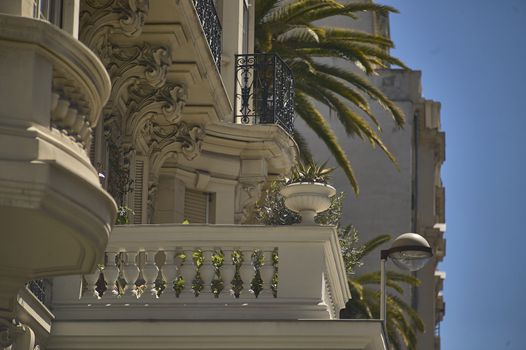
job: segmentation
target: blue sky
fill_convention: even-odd
[[[524,330],[526,326],[526,236],[525,228],[526,206],[526,150],[524,134],[526,130],[526,0],[490,0],[383,0],[384,4],[392,5],[400,10],[400,15],[391,15],[391,35],[397,46],[393,53],[412,68],[423,71],[423,90],[425,97],[442,102],[442,126],[446,133],[446,162],[442,169],[442,177],[446,188],[447,254],[440,268],[447,273],[445,288],[446,316],[441,329],[443,349],[512,350],[524,350]]]

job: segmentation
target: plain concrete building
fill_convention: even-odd
[[[415,232],[424,236],[432,246],[434,253],[433,261],[415,275],[423,282],[421,286],[405,293],[406,300],[415,307],[425,324],[426,331],[418,337],[418,349],[440,349],[439,328],[446,309],[441,290],[446,273],[438,271],[437,266],[445,255],[445,190],[441,183],[440,168],[445,159],[445,136],[440,127],[440,103],[428,100],[421,95],[421,72],[396,69],[383,69],[370,79],[406,114],[406,126],[402,129],[396,127],[392,119],[381,106],[372,103],[373,111],[378,118],[383,130],[381,134],[382,140],[398,161],[398,170],[380,150],[371,150],[370,144],[348,137],[340,126],[334,112],[324,106],[318,105],[323,114],[329,117],[329,121],[341,144],[350,157],[360,188],[360,196],[355,196],[343,171],[337,170],[332,178],[332,182],[337,189],[346,193],[344,205],[344,224],[352,223],[357,229],[362,243],[382,234],[390,234],[394,237],[404,232]],[[345,17],[336,17],[322,24],[356,29],[389,37],[389,22],[387,17],[364,14],[357,20]],[[295,126],[307,139],[316,159],[322,162],[329,159],[331,165],[337,165],[320,139],[298,119]],[[379,250],[370,254],[364,262],[364,267],[357,273],[379,270]],[[338,60],[333,60],[329,63],[353,69]]]

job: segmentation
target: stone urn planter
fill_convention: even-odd
[[[326,210],[330,207],[331,202],[330,198],[336,194],[335,188],[327,184],[312,182],[298,182],[289,184],[283,188],[280,192],[284,199],[285,207],[300,214],[302,218],[301,225],[315,225],[314,218],[317,214]]]

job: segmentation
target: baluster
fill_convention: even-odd
[[[130,290],[132,295],[136,287],[135,282],[137,281],[139,274],[139,269],[136,262],[137,253],[127,252],[129,253],[125,253],[125,263],[122,269],[123,275],[126,282],[125,291]]]
[[[212,281],[214,277],[214,268],[212,260],[213,250],[209,249],[203,249],[203,265],[200,270],[201,277],[204,283],[204,287],[202,292],[206,295],[211,297],[211,287]]]
[[[116,290],[116,280],[118,276],[119,272],[118,268],[116,264],[116,259],[117,253],[113,252],[106,252],[107,260],[106,265],[103,271],[105,281],[106,281],[107,292],[110,295],[115,295],[119,293]]]
[[[165,261],[161,268],[161,277],[165,282],[165,291],[168,292],[174,287],[174,282],[176,278],[177,273],[176,258],[174,251],[165,251]]]
[[[94,272],[90,274],[84,275],[84,278],[87,284],[86,286],[87,292],[81,296],[90,299],[95,298],[99,298],[99,296],[97,292],[96,291],[96,284],[100,276],[100,269],[97,267]]]
[[[279,251],[277,247],[275,247],[272,252],[271,257],[272,264],[273,268],[273,272],[271,282],[271,287],[272,293],[274,298],[277,298],[278,294],[279,276]]]
[[[183,249],[176,251],[174,258],[176,269],[177,274],[175,279],[173,283],[173,288],[177,298],[179,298],[184,289],[188,286],[191,280],[192,272],[192,268],[190,264],[187,264],[187,255]]]
[[[251,262],[254,273],[254,277],[252,279],[250,283],[250,290],[255,296],[257,299],[263,288],[263,280],[261,276],[261,269],[265,262],[264,257],[263,251],[259,249],[254,249],[251,255]]]
[[[210,289],[215,298],[218,298],[220,294],[224,288],[224,281],[221,272],[222,268],[224,264],[225,256],[223,251],[219,248],[214,250],[211,255],[211,265],[213,269],[213,274],[211,278]]]
[[[231,281],[231,290],[235,298],[239,298],[242,291],[244,289],[243,284],[243,280],[241,274],[241,269],[244,260],[244,256],[243,252],[239,249],[234,249],[231,254],[231,259],[235,269],[233,277]]]
[[[253,250],[245,249],[243,250],[244,260],[240,269],[240,274],[243,284],[244,290],[249,291],[250,291],[250,285],[252,280],[254,276],[254,269],[251,262],[251,257],[253,253]]]
[[[227,292],[233,292],[231,288],[231,281],[234,279],[235,269],[234,265],[231,258],[233,250],[229,249],[230,250],[224,250],[224,260],[223,265],[221,269],[221,274],[223,282]]]
[[[192,280],[192,289],[194,292],[195,297],[198,297],[204,288],[204,282],[201,275],[201,268],[204,263],[204,256],[203,251],[199,248],[193,250],[192,255],[192,259],[195,270],[194,276]]]
[[[263,282],[263,289],[262,294],[265,295],[269,295],[271,291],[271,285],[272,277],[274,270],[273,266],[272,265],[272,252],[270,251],[264,251],[264,265],[260,268],[261,273],[261,277]]]
[[[157,297],[157,292],[155,288],[155,282],[157,278],[158,274],[158,268],[155,263],[155,257],[156,251],[148,251],[144,254],[146,254],[146,259],[142,271],[143,278],[145,279],[145,294],[149,296],[148,292],[151,292],[151,296]]]

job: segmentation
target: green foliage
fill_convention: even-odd
[[[285,207],[284,198],[279,191],[288,183],[284,180],[278,180],[270,183],[267,189],[263,193],[260,199],[256,204],[255,213],[255,219],[257,223],[261,224],[274,226],[279,225],[289,225],[296,224],[301,222],[301,216]],[[315,219],[316,223],[324,225],[331,225],[338,226],[341,217],[344,194],[340,193],[331,198],[331,207],[326,211],[318,214]]]
[[[355,269],[363,265],[361,258],[365,247],[357,247],[358,239],[358,233],[356,229],[352,225],[348,225],[343,229],[339,229],[339,241],[344,262],[347,273],[351,275],[355,273]]]
[[[310,161],[300,162],[295,166],[291,170],[291,177],[285,182],[288,184],[292,183],[305,182],[321,183],[326,184],[328,183],[330,173],[331,173],[336,169],[326,167],[327,161],[320,165],[318,165],[311,160]]]
[[[295,111],[325,144],[347,176],[355,192],[358,193],[358,187],[349,158],[339,143],[325,116],[319,111],[313,101],[318,102],[330,108],[336,115],[347,135],[360,138],[381,149],[392,162],[396,163],[395,159],[383,143],[380,136],[381,127],[369,104],[369,100],[374,101],[390,113],[396,125],[403,126],[405,117],[402,111],[386,96],[367,79],[366,75],[373,75],[378,68],[384,68],[394,65],[407,68],[402,62],[389,54],[389,49],[394,46],[391,40],[385,37],[352,29],[320,25],[320,21],[336,16],[348,16],[351,20],[357,18],[358,14],[365,11],[383,15],[397,11],[391,7],[356,0],[343,2],[334,0],[256,0],[255,15],[255,40],[256,52],[277,53],[291,69],[295,78]],[[312,157],[304,138],[296,131],[294,136],[302,152],[302,158],[307,160]],[[336,64],[322,63],[321,58],[331,58]],[[365,74],[357,74],[350,66],[363,70]],[[348,65],[345,69],[340,68],[343,61]]]
[[[126,206],[121,206],[119,207],[118,208],[116,222],[114,222],[118,225],[122,225],[129,224],[130,220],[130,215],[135,215],[134,211],[130,208]]]
[[[260,199],[256,204],[255,213],[255,218],[256,222],[266,225],[291,225],[301,222],[301,217],[296,213],[290,210],[285,207],[283,197],[280,193],[280,191],[285,185],[285,181],[273,181],[263,193]]]
[[[352,297],[346,305],[354,319],[379,319],[379,297],[380,272],[357,274],[356,269],[362,266],[362,259],[377,248],[391,239],[390,235],[380,235],[362,245],[358,245],[358,232],[351,224],[342,228],[342,215],[344,194],[340,193],[331,198],[331,205],[328,210],[318,215],[314,220],[319,224],[337,226],[342,254],[348,276],[348,281]],[[401,344],[405,345],[408,350],[416,350],[416,332],[423,332],[423,323],[416,312],[400,298],[404,291],[404,286],[418,286],[421,282],[410,275],[389,271],[387,275],[386,285],[390,291],[387,297],[387,330],[389,341],[392,347],[397,350],[401,349]],[[280,190],[286,185],[285,181],[273,181],[269,186],[256,206],[256,219],[258,223],[268,225],[288,225],[300,223],[300,217],[286,208]],[[274,273],[272,281],[277,287],[278,274]],[[272,265],[277,266],[277,261]]]
[[[411,287],[420,285],[420,281],[411,275],[390,271],[386,273],[387,299],[387,307],[386,311],[387,321],[387,332],[390,344],[393,349],[398,350],[402,350],[401,343],[409,350],[416,350],[417,332],[424,332],[424,327],[423,322],[414,309],[402,300],[400,296],[404,293],[404,285]],[[379,287],[381,280],[380,271],[349,276],[348,281],[352,298],[346,303],[346,307],[351,313],[353,319],[378,319],[380,315],[380,298]],[[359,260],[382,244],[390,240],[390,235],[381,235],[365,243],[365,244],[358,249],[358,253],[351,257]],[[343,260],[347,260],[345,256]]]

